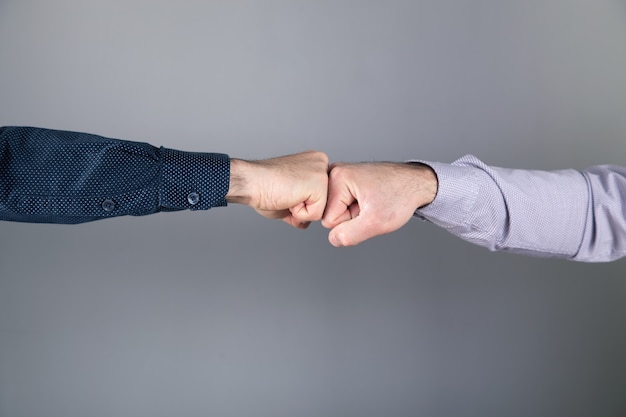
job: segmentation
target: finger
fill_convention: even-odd
[[[321,220],[325,210],[327,197],[326,188],[326,184],[324,184],[323,191],[317,199],[310,199],[295,206],[290,209],[291,214],[297,219],[301,221],[317,221]]]
[[[331,229],[344,222],[351,220],[359,215],[360,209],[358,203],[354,202],[348,207],[347,207],[345,211],[335,218],[333,226],[330,226],[330,222],[325,224],[322,218],[322,225],[327,228]]]
[[[326,228],[331,229],[342,223],[351,219],[352,217],[349,207],[352,206],[352,203],[347,203],[343,202],[340,198],[329,198],[324,214],[322,218],[322,225]]]
[[[282,219],[283,221],[292,226],[299,229],[305,229],[309,227],[310,223],[309,221],[301,221],[297,219],[290,215]]]
[[[305,217],[306,215],[306,205],[303,201],[295,206],[289,209],[290,212],[292,216],[298,218]]]
[[[327,228],[333,228],[341,223],[351,219],[350,207],[357,202],[356,192],[351,191],[349,183],[343,174],[338,174],[336,169],[331,172],[329,179],[327,203],[322,218],[322,225]]]
[[[267,218],[281,220],[294,227],[301,229],[305,229],[309,226],[310,222],[308,221],[302,221],[293,217],[289,210],[272,211],[270,210],[257,210],[258,213]]]
[[[351,218],[355,218],[355,217],[359,216],[360,212],[360,208],[359,204],[355,202],[356,203],[351,204],[348,208],[349,213]]]
[[[382,234],[376,224],[365,216],[361,215],[338,225],[331,230],[329,234],[329,242],[336,247],[357,245],[371,238]]]

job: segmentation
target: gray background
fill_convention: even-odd
[[[248,207],[232,206],[201,213],[187,212],[110,220],[77,226],[0,223],[0,416],[448,416],[622,416],[626,414],[626,287],[625,262],[591,265],[491,253],[466,243],[429,224],[415,220],[400,231],[353,248],[333,249],[319,223],[305,232],[259,217]],[[263,158],[312,148],[326,151],[333,161],[428,159],[449,162],[469,152],[496,166],[550,169],[626,162],[626,1],[499,1],[164,1],[0,0],[0,125],[29,125],[90,132],[188,150],[224,152],[242,158]]]

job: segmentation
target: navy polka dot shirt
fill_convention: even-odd
[[[141,216],[162,211],[203,210],[226,205],[226,195],[229,189],[230,161],[228,155],[215,153],[195,153],[155,147],[149,144],[107,138],[90,134],[26,127],[0,127],[0,220],[27,222],[75,224],[123,215]]]

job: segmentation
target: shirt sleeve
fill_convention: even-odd
[[[0,220],[25,222],[74,224],[125,215],[146,215],[162,211],[205,210],[227,204],[225,197],[229,189],[230,159],[226,154],[186,152],[135,142],[107,138],[90,134],[26,127],[1,127],[0,132]]]
[[[505,251],[537,256],[556,257],[588,262],[599,262],[615,260],[626,255],[626,168],[617,166],[596,166],[583,171],[570,170],[550,171],[516,170],[488,166],[472,155],[467,155],[451,164],[424,162],[433,168],[438,178],[439,184],[437,196],[432,203],[416,211],[416,215],[446,229],[456,236],[494,251]]]

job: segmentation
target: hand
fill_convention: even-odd
[[[436,195],[438,184],[436,175],[431,168],[423,164],[403,163],[361,163],[359,164],[332,164],[329,177],[328,201],[322,221],[324,227],[332,229],[329,234],[329,242],[335,246],[349,246],[356,245],[370,238],[397,230],[409,221],[417,209],[431,203]]]
[[[263,216],[272,219],[280,219],[297,228],[305,228],[313,221],[321,220],[327,200],[328,172],[328,156],[321,152],[310,151],[302,153],[257,161],[231,160],[231,173],[230,188],[226,197],[228,202],[248,204]]]

